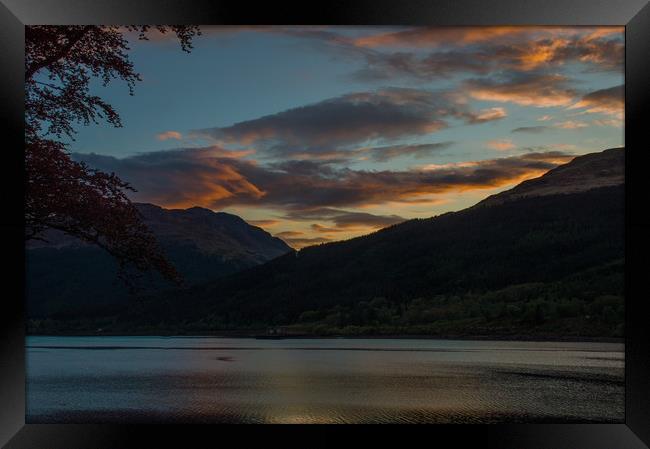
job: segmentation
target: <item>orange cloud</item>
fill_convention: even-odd
[[[602,38],[614,35],[623,36],[623,28],[617,27],[597,30],[584,36],[567,38],[554,38],[542,39],[525,43],[519,49],[519,55],[515,57],[518,61],[518,68],[522,70],[533,70],[551,64],[562,64],[571,60],[598,65],[607,68],[617,68],[622,70],[622,65],[624,54],[624,44],[622,40],[607,40]]]
[[[343,232],[346,230],[344,229],[334,228],[323,226],[319,224],[312,224],[311,227],[314,231],[327,234],[332,233],[338,233]]]
[[[487,142],[486,146],[491,149],[499,151],[504,151],[512,149],[516,147],[516,146],[511,139],[502,139],[500,140],[492,140]]]
[[[300,231],[283,231],[275,234],[276,237],[285,238],[291,238],[301,236],[305,235],[304,234],[304,232]]]
[[[257,152],[253,149],[237,150],[229,150],[222,148],[218,146],[213,146],[205,148],[205,157],[218,158],[240,158],[254,154]]]
[[[598,70],[622,71],[624,56],[623,27],[594,28],[572,27],[490,27],[470,28],[456,27],[452,28],[420,28],[359,38],[354,42],[365,50],[361,54],[365,59],[367,66],[355,73],[355,77],[362,80],[380,80],[403,76],[419,79],[429,79],[449,77],[461,72],[487,74],[505,70],[528,71],[561,66],[572,61],[589,65]],[[403,47],[408,50],[393,52],[370,50],[366,47]],[[414,51],[413,47],[439,47],[428,54]]]
[[[613,116],[621,120],[623,119],[624,111],[624,92],[623,85],[595,91],[583,96],[581,100],[568,108],[571,109],[584,109],[583,113],[599,113]]]
[[[565,106],[571,103],[575,97],[575,92],[565,86],[568,79],[561,75],[532,75],[518,74],[509,79],[501,81],[485,80],[470,80],[465,83],[465,87],[468,94],[475,99],[486,101],[509,102],[525,106],[544,107]]]
[[[443,44],[449,44],[462,45],[480,42],[491,41],[498,37],[515,36],[530,32],[531,28],[527,27],[505,26],[491,26],[487,27],[442,27],[420,28],[361,37],[353,41],[356,46],[363,47],[381,47],[400,46],[423,47],[434,47]]]
[[[505,109],[501,107],[494,107],[492,108],[484,109],[480,111],[476,118],[478,122],[479,121],[490,121],[505,118],[507,114]]]
[[[247,220],[249,224],[251,224],[255,226],[266,228],[267,227],[272,227],[277,225],[281,223],[281,221],[279,220],[270,219],[266,219],[264,220]]]
[[[152,202],[169,207],[187,207],[197,205],[214,209],[238,205],[252,205],[290,210],[342,207],[360,207],[398,202],[411,203],[422,201],[429,203],[434,195],[455,191],[476,190],[513,184],[524,178],[540,174],[573,157],[560,152],[532,153],[504,158],[439,165],[432,164],[401,171],[384,170],[380,171],[354,170],[311,161],[289,161],[262,166],[244,159],[211,157],[208,149],[188,149],[147,153],[123,159],[97,155],[73,155],[79,160],[83,160],[93,167],[116,173],[139,190],[133,194],[135,200]],[[355,224],[370,226],[372,222],[382,226],[402,218],[397,216],[379,217],[368,214],[354,215],[338,213],[330,221],[336,222],[338,227]],[[310,221],[318,218],[310,215]]]
[[[283,238],[283,240],[290,246],[295,249],[301,249],[310,246],[331,242],[333,240],[325,237],[299,237],[297,238]]]
[[[166,131],[156,135],[156,139],[163,141],[171,139],[179,140],[182,139],[182,135],[180,132],[174,131]]]
[[[172,174],[170,177],[172,182],[177,185],[191,182],[193,186],[193,194],[189,195],[187,191],[181,191],[172,196],[167,194],[154,198],[153,202],[165,207],[180,208],[186,208],[198,205],[213,205],[223,202],[228,199],[239,197],[250,197],[260,199],[266,194],[247,179],[233,167],[225,164],[212,164],[206,161],[211,166],[209,170],[197,171],[193,173],[194,179],[190,181],[184,174],[176,176]]]
[[[571,41],[564,39],[557,39],[548,41],[534,42],[528,46],[528,51],[522,53],[519,58],[519,68],[523,70],[531,70],[536,68],[541,65],[552,62],[559,50],[565,48]]]
[[[594,125],[601,126],[615,127],[619,128],[623,126],[623,120],[619,119],[597,119],[593,120]]]
[[[554,125],[555,127],[563,129],[578,129],[588,127],[589,125],[588,123],[576,121],[569,120],[567,121],[561,122]]]
[[[122,159],[94,154],[84,155],[84,160],[95,166],[100,166],[109,171],[119,173],[122,178],[136,187],[138,191],[133,194],[134,200],[151,202],[165,207],[184,208],[198,205],[211,208],[228,200],[247,198],[259,200],[265,196],[266,192],[248,179],[246,175],[241,171],[242,167],[255,167],[253,161],[247,161],[245,165],[235,164],[239,159],[233,156],[232,152],[213,146],[201,148],[182,149],[145,153]]]

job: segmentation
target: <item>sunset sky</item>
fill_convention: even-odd
[[[150,41],[132,40],[130,57],[143,79],[130,97],[126,86],[117,82],[103,88],[98,82],[92,89],[119,110],[124,128],[113,128],[104,124],[82,127],[70,147],[74,157],[100,169],[114,172],[137,188],[132,200],[173,208],[202,207],[235,214],[298,247],[353,237],[414,217],[428,217],[470,206],[483,198],[544,172],[581,154],[623,146],[624,29],[620,27],[595,28],[515,27],[455,28],[362,27],[203,27],[191,53],[184,53],[173,36],[154,35]]]

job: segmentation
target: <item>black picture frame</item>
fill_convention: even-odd
[[[253,445],[253,438],[262,437],[265,445],[278,436],[285,445],[308,446],[337,444],[351,432],[368,439],[367,444],[381,443],[438,445],[443,443],[504,448],[565,448],[586,449],[641,448],[650,446],[650,335],[644,286],[650,243],[650,219],[645,218],[647,177],[643,172],[649,167],[650,149],[646,146],[643,117],[650,117],[650,4],[644,0],[508,0],[492,1],[470,0],[359,0],[291,3],[278,1],[255,4],[243,1],[121,0],[0,0],[0,72],[2,76],[0,107],[2,121],[7,125],[2,163],[2,215],[0,232],[6,263],[1,271],[4,290],[0,322],[0,443],[9,448],[189,447],[228,444]],[[225,427],[186,425],[25,425],[25,355],[23,200],[22,196],[24,157],[22,150],[24,141],[24,26],[33,24],[304,24],[447,25],[625,25],[626,51],[625,66],[626,222],[625,424],[519,424],[400,426],[335,426],[318,438],[314,438],[314,431],[323,430],[321,426],[291,426],[278,435],[276,426],[257,426],[254,432],[237,426]],[[226,435],[238,439],[226,444]],[[299,433],[290,436],[285,431]]]

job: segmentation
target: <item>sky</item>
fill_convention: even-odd
[[[578,155],[623,146],[624,29],[620,27],[416,27],[287,26],[203,27],[190,54],[183,52],[174,36],[155,34],[146,42],[129,35],[131,60],[142,78],[131,97],[125,84],[93,85],[91,89],[119,111],[124,127],[101,124],[82,127],[69,146],[74,158],[102,170],[116,173],[138,190],[130,196],[134,201],[154,203],[167,208],[201,207],[232,213],[282,239],[295,248],[356,237],[408,219],[429,217],[471,206],[483,198],[540,175]]]

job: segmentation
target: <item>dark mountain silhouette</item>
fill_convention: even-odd
[[[597,153],[593,153],[578,157],[567,163],[553,169],[540,177],[525,181],[507,191],[491,196],[480,202],[477,206],[492,205],[500,204],[504,202],[522,198],[558,194],[568,194],[582,192],[596,188],[620,185],[624,183],[624,148],[614,148]]]
[[[426,219],[410,220],[362,237],[304,248],[235,274],[188,288],[142,298],[101,323],[110,332],[150,332],[199,333],[233,329],[259,329],[269,326],[283,326],[286,332],[321,334],[356,334],[407,333],[441,335],[474,335],[621,336],[623,319],[624,216],[623,149],[613,149],[580,157],[536,179],[489,198],[471,208]],[[63,329],[84,330],[84,323],[58,324]]]
[[[188,285],[218,278],[267,261],[292,250],[283,241],[272,236],[261,228],[250,225],[238,216],[196,207],[188,209],[166,209],[150,204],[136,204],[138,209],[171,261],[175,265]],[[56,315],[77,315],[83,312],[92,313],[102,313],[109,307],[124,303],[128,298],[128,292],[116,278],[116,265],[113,259],[102,250],[58,231],[51,231],[46,234],[46,242],[32,241],[27,249],[27,293],[29,310],[31,316]],[[156,290],[170,287],[160,279],[147,279],[142,287]]]

